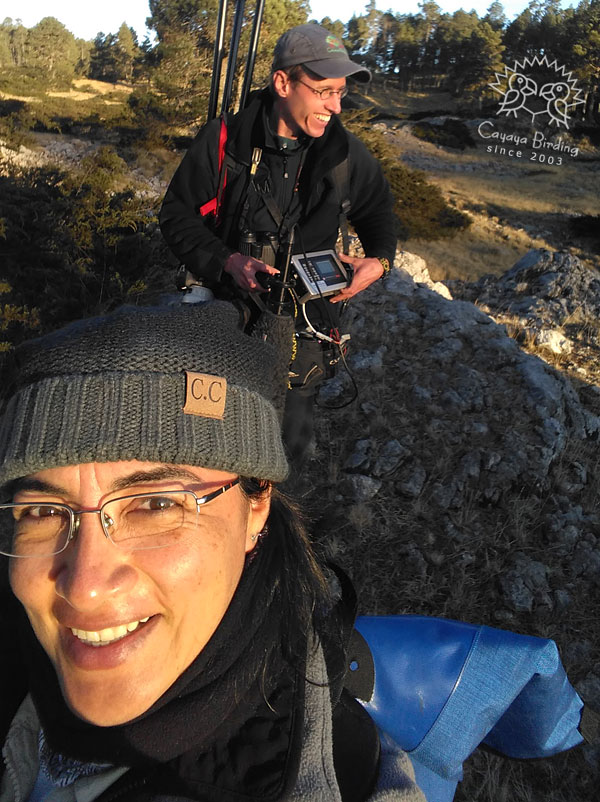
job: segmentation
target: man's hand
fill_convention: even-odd
[[[338,303],[347,300],[365,289],[377,280],[383,275],[383,267],[380,261],[374,257],[351,257],[338,252],[339,260],[352,266],[354,273],[353,278],[349,286],[330,298],[330,303]]]
[[[258,281],[256,277],[256,273],[266,273],[269,275],[276,275],[280,272],[273,267],[266,264],[259,260],[247,255],[243,255],[239,253],[233,253],[228,259],[224,266],[224,271],[231,275],[236,284],[243,290],[247,292],[263,292],[264,288]]]

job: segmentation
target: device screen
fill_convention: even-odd
[[[323,256],[311,257],[309,261],[313,268],[318,274],[321,279],[328,285],[334,284],[344,280],[344,277],[334,259],[327,255],[321,255]]]

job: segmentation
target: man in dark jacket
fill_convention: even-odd
[[[369,71],[350,60],[341,40],[315,23],[295,27],[282,36],[275,47],[270,87],[254,95],[246,108],[226,121],[226,143],[221,122],[213,119],[200,131],[171,181],[161,210],[160,223],[166,241],[190,273],[210,286],[221,287],[228,284],[239,292],[253,294],[262,292],[261,274],[276,275],[275,258],[276,244],[286,241],[293,229],[293,253],[306,253],[335,248],[343,206],[363,245],[365,257],[340,256],[353,272],[349,286],[326,300],[319,299],[297,308],[298,355],[292,368],[292,389],[283,429],[292,459],[309,443],[312,428],[310,411],[316,388],[336,356],[334,343],[339,323],[339,304],[365,289],[389,270],[394,258],[396,243],[390,190],[378,163],[359,140],[344,129],[338,118],[348,75],[364,82],[370,78]],[[252,249],[243,245],[250,239],[258,241]],[[332,346],[332,354],[323,356],[323,347]]]

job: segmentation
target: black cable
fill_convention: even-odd
[[[315,405],[320,408],[335,410],[344,408],[352,403],[358,398],[359,390],[356,382],[346,360],[341,341],[336,341],[330,336],[329,341],[338,348],[339,356],[352,383],[353,389],[353,394],[350,399],[340,405],[335,405],[319,404],[316,396],[315,398]],[[337,331],[339,336],[339,329],[334,324],[330,314],[330,310],[317,282],[316,286],[319,293],[320,299],[330,324],[330,332]],[[309,259],[304,244],[299,225],[295,224],[297,228],[297,234],[303,256],[308,265]],[[306,304],[302,304],[304,318],[315,331],[318,331],[308,319],[306,312]],[[318,332],[324,336],[323,332]]]

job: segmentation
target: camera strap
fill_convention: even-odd
[[[280,243],[286,239],[286,236],[297,223],[301,213],[300,207],[296,208],[294,215],[290,211],[293,206],[293,202],[298,192],[300,178],[304,165],[308,148],[303,148],[300,155],[300,160],[294,181],[294,185],[292,195],[288,209],[283,213],[273,197],[271,182],[264,182],[260,186],[252,180],[255,191],[264,203],[268,211],[276,224],[278,231],[278,239]]]

